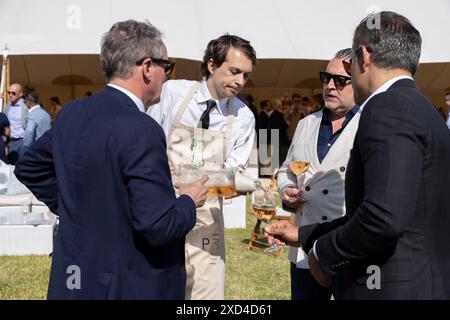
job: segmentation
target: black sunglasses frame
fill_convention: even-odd
[[[137,66],[142,65],[145,59],[151,59],[152,62],[159,65],[163,66],[165,73],[168,77],[171,74],[175,66],[175,62],[174,61],[158,58],[148,57],[144,57],[140,59],[136,62],[136,64]]]
[[[342,62],[345,70],[347,74],[351,76],[351,67],[353,59],[353,57],[357,58],[358,57],[361,55],[362,51],[362,46],[360,46],[355,52],[351,59],[348,61],[343,60]],[[372,49],[370,47],[366,46],[365,45],[367,52],[372,53]]]
[[[351,83],[351,77],[347,77],[342,75],[334,75],[327,72],[321,71],[319,74],[320,81],[325,85],[326,85],[333,79],[335,86],[340,89],[344,88],[345,86],[349,84],[349,80]]]

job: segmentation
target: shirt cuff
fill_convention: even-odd
[[[316,240],[313,245],[313,253],[317,261],[319,261],[318,256],[316,252],[316,248],[317,240]]]

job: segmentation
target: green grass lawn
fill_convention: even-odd
[[[50,267],[51,259],[47,256],[0,256],[0,300],[11,299],[45,299],[47,291],[49,271]]]
[[[247,214],[247,229],[229,229],[225,230],[226,246],[226,274],[225,299],[230,300],[238,299],[247,300],[278,299],[290,299],[289,273],[289,263],[286,256],[286,249],[278,259],[271,254],[262,252],[266,247],[256,244],[251,252],[247,250],[247,244],[256,221],[255,217]],[[49,270],[52,259],[46,256],[0,256],[0,300],[11,299],[45,299],[47,290]]]
[[[247,229],[227,229],[225,233],[226,243],[226,270],[225,293],[225,299],[230,300],[236,299],[249,300],[261,300],[265,299],[272,300],[290,299],[290,289],[289,262],[287,258],[287,251],[285,248],[279,257],[263,252],[266,247],[256,244],[252,251],[248,251],[246,247],[256,221],[254,216],[247,215]],[[264,240],[261,236],[260,240]]]

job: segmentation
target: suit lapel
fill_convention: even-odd
[[[357,112],[346,126],[341,134],[337,140],[332,146],[327,154],[323,160],[321,164],[321,170],[326,171],[330,170],[341,157],[345,154],[352,148],[356,131],[358,126],[360,114]]]
[[[309,125],[310,127],[314,128],[312,132],[311,136],[307,137],[308,141],[306,141],[307,151],[307,155],[311,165],[313,168],[317,168],[318,169],[314,171],[318,171],[320,167],[320,163],[318,159],[317,148],[317,144],[320,126],[320,124],[322,120],[323,113],[321,112],[318,116],[313,119]],[[304,159],[300,159],[298,160],[302,160]]]

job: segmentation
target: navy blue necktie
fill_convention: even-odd
[[[203,113],[199,121],[198,127],[200,127],[204,129],[208,129],[209,128],[210,120],[209,114],[213,107],[214,108],[216,106],[216,102],[213,100],[208,100],[207,103],[207,108]]]

